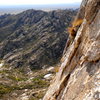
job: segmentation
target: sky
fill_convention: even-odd
[[[64,4],[67,3],[65,4],[74,3],[79,3],[83,0],[0,0],[0,5],[38,5],[51,4]]]

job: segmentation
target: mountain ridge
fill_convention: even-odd
[[[60,10],[48,12],[46,12],[39,10],[35,10],[31,9],[33,10],[28,10],[16,15],[3,15],[4,17],[4,21],[1,16],[0,19],[0,38],[2,42],[0,44],[0,58],[4,60],[6,61],[4,62],[11,64],[9,65],[14,67],[27,66],[31,66],[31,68],[41,68],[44,66],[50,66],[59,60],[56,59],[60,59],[61,56],[68,36],[66,33],[66,27],[68,27],[71,20],[72,20],[72,16],[75,16],[77,11],[71,10]]]

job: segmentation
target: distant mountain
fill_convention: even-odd
[[[26,10],[29,9],[33,9],[46,11],[50,11],[60,9],[76,9],[80,7],[80,3],[73,3],[69,4],[56,4],[42,5],[16,5],[12,6],[14,5],[6,6],[8,5],[4,6],[0,5],[0,15],[2,15],[6,13],[8,14],[8,13],[12,14],[16,14],[21,13],[21,12]]]
[[[38,69],[43,67],[47,67],[57,63],[59,60],[62,54],[63,50],[65,46],[66,41],[68,37],[66,30],[66,27],[68,27],[70,22],[72,19],[76,14],[77,10],[58,10],[47,12],[39,10],[35,10],[31,9],[32,10],[28,10],[16,15],[5,14],[5,15],[0,16],[0,58],[1,59],[5,60],[6,63],[13,67],[17,67],[28,66],[32,69]]]

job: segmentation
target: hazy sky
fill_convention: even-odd
[[[75,3],[83,1],[81,0],[0,0],[0,5],[31,5],[29,4],[33,5],[36,4],[40,5],[41,4],[60,4],[71,3]]]

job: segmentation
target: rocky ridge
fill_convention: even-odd
[[[62,63],[58,73],[56,75],[46,94],[43,99],[44,100],[100,100],[100,0],[83,0],[78,14],[76,18],[76,19],[81,18],[83,19],[83,22],[77,32],[72,44],[70,44],[62,59]]]
[[[39,10],[35,10],[31,9],[33,10],[28,10],[16,15],[13,15],[7,14],[0,16],[0,55],[0,59],[3,60],[11,66],[15,68],[28,66],[32,69],[39,69],[56,64],[60,59],[62,55],[63,50],[68,36],[66,29],[70,24],[70,22],[72,19],[76,14],[77,10],[61,10],[46,12]]]

